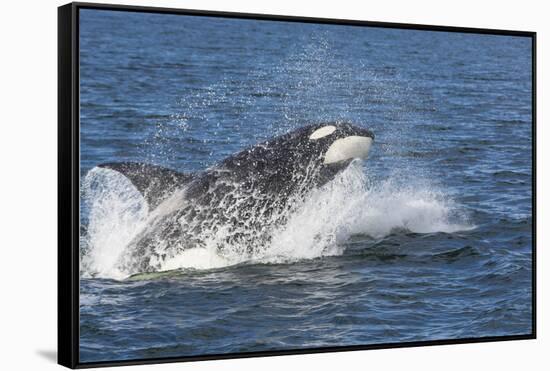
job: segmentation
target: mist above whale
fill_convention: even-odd
[[[147,201],[149,212],[147,225],[138,233],[128,245],[126,254],[122,254],[119,264],[126,271],[141,272],[158,270],[161,261],[176,255],[183,250],[201,246],[208,235],[217,234],[225,242],[242,249],[242,253],[251,255],[269,241],[271,228],[284,224],[294,208],[302,202],[312,190],[322,186],[330,181],[356,158],[366,159],[374,138],[372,131],[347,123],[334,122],[309,125],[260,143],[228,157],[217,164],[203,171],[194,173],[184,173],[151,164],[122,162],[101,164],[99,167],[116,171],[129,179]],[[223,255],[223,245],[219,253]]]

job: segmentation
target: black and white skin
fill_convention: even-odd
[[[206,237],[219,233],[225,243],[238,244],[249,253],[269,239],[269,230],[275,226],[283,224],[294,207],[302,202],[312,190],[321,187],[332,180],[355,159],[366,159],[374,139],[373,133],[367,129],[341,122],[309,125],[257,144],[228,157],[217,164],[203,171],[194,173],[184,173],[150,164],[125,162],[117,163],[105,163],[98,166],[120,173],[130,180],[147,202],[149,209],[148,224],[127,247],[132,251],[119,263],[134,272],[154,271],[161,260],[187,248],[200,247]],[[222,245],[219,253],[224,254]]]

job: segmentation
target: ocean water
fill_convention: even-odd
[[[528,334],[532,332],[532,224],[531,39],[519,37],[470,34],[88,10],[80,11],[81,213],[80,362],[152,358]],[[285,224],[270,231],[272,239],[259,251],[246,255],[236,246],[226,246],[222,255],[213,248],[193,248],[163,262],[160,271],[145,273],[125,270],[118,263],[147,221],[148,207],[127,178],[96,165],[114,161],[148,162],[187,172],[200,171],[247,147],[310,123],[346,121],[372,130],[377,135],[367,161],[353,163],[332,182],[315,191],[289,215]]]

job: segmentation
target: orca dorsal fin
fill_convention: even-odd
[[[131,162],[121,162],[117,163],[102,163],[97,167],[110,169],[118,172],[130,180],[146,200],[151,210],[160,204],[165,199],[194,178],[194,174],[185,173],[181,173],[174,170],[155,165]]]

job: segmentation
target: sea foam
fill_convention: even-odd
[[[372,182],[366,174],[361,161],[356,161],[332,181],[320,188],[312,191],[307,198],[288,211],[283,224],[267,225],[269,238],[259,249],[247,250],[245,246],[228,243],[222,226],[210,231],[203,231],[200,236],[201,246],[169,254],[161,261],[153,261],[160,271],[184,268],[203,269],[218,268],[247,262],[264,263],[286,263],[294,261],[343,254],[346,241],[353,235],[366,235],[378,240],[397,230],[405,230],[416,233],[454,232],[473,228],[461,211],[459,206],[441,190],[427,184],[408,184],[391,177],[382,181]],[[128,180],[119,173],[106,169],[94,168],[85,176],[83,183],[83,199],[89,210],[87,232],[83,239],[81,262],[82,275],[121,279],[137,273],[120,264],[121,258],[130,256],[133,239],[151,223],[151,214],[143,198]]]

